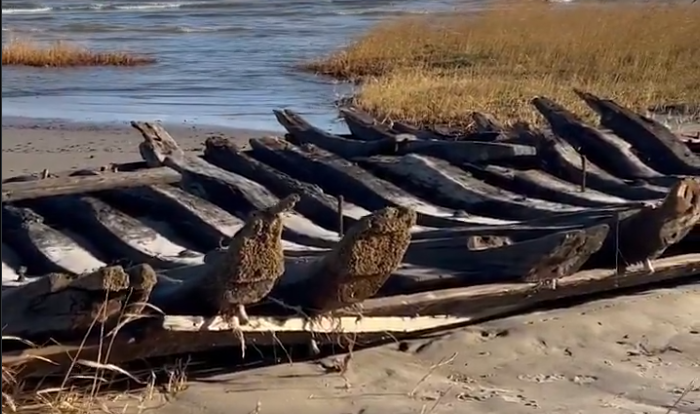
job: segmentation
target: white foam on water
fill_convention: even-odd
[[[35,8],[14,8],[2,9],[2,15],[11,14],[25,14],[44,13],[49,12],[54,9],[50,7],[39,7]]]

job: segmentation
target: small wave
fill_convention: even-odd
[[[82,11],[86,12],[93,11],[101,11],[142,12],[175,9],[210,9],[240,7],[240,3],[217,0],[212,1],[145,2],[133,3],[95,3],[84,5],[72,5],[51,7],[42,5],[34,7],[11,7],[2,9],[2,14],[26,14],[75,11]]]
[[[33,8],[2,8],[2,15],[11,14],[28,14],[51,12],[54,9],[50,7],[35,7]]]
[[[176,25],[140,25],[136,26],[132,25],[104,24],[96,23],[75,23],[71,24],[67,24],[52,28],[50,32],[65,33],[123,33],[127,34],[138,33],[162,33],[166,34],[211,33],[235,33],[247,31],[249,29],[238,26],[202,26]],[[38,31],[46,31],[43,29],[7,26],[9,27],[3,27],[3,31],[22,33]]]
[[[44,32],[47,30],[40,28],[26,28],[6,27],[2,27],[2,31],[4,32],[19,33],[33,33]]]

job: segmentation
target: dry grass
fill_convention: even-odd
[[[62,366],[59,371],[63,373],[61,377],[27,378],[21,374],[26,365],[39,360],[43,363],[59,365],[59,363],[42,357],[29,358],[26,363],[9,366],[2,365],[2,414],[88,414],[97,412],[106,413],[141,413],[153,408],[161,395],[167,399],[186,388],[186,365],[179,362],[172,366],[161,366],[158,371],[129,372],[108,362],[117,332],[126,324],[144,316],[142,315],[123,314],[119,325],[110,333],[96,319],[83,341],[84,346],[90,332],[100,332],[99,349],[106,349],[105,353],[100,352],[96,361],[81,358],[83,345],[72,358],[69,366]],[[2,341],[19,341],[30,347],[37,346],[23,339],[2,335]],[[128,385],[136,385],[135,390],[129,391]]]
[[[477,14],[466,14],[401,18],[375,27],[344,49],[320,60],[303,65],[306,69],[340,78],[363,81],[355,100],[358,105],[376,115],[423,124],[462,124],[467,113],[474,110],[492,112],[502,119],[537,120],[528,102],[535,95],[546,95],[582,114],[587,113],[570,89],[576,87],[616,99],[636,109],[644,109],[649,105],[672,102],[700,102],[700,32],[696,23],[700,20],[700,4],[671,5],[593,4],[570,5],[524,0],[518,2],[502,3],[496,8]]]
[[[12,39],[2,46],[2,65],[30,66],[35,67],[69,67],[92,66],[137,66],[155,63],[154,58],[122,52],[98,52],[79,46],[69,44],[65,42],[56,42],[49,44],[42,44],[27,40],[19,39]]]

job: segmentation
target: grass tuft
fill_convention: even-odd
[[[155,58],[123,52],[99,52],[60,41],[49,44],[42,44],[22,39],[12,39],[2,46],[2,65],[7,66],[56,67],[103,66],[118,66],[125,67],[146,65],[155,63]]]
[[[439,124],[462,125],[467,122],[466,115],[472,111],[490,112],[500,118],[541,122],[528,102],[536,95],[545,95],[558,101],[584,117],[592,116],[571,90],[576,87],[618,100],[636,110],[645,110],[648,106],[672,102],[700,102],[700,33],[697,27],[700,16],[700,4],[663,4],[601,3],[567,4],[523,0],[498,3],[494,8],[480,12],[400,18],[378,25],[345,48],[321,59],[303,64],[304,69],[346,80],[359,81],[361,86],[354,100],[358,106],[377,116],[421,124]]]

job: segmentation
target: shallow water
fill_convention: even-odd
[[[151,54],[158,59],[157,65],[138,68],[43,69],[3,67],[2,86],[3,117],[18,116],[104,122],[136,119],[199,123],[258,129],[280,129],[270,111],[275,108],[286,107],[305,113],[313,122],[332,129],[336,114],[332,106],[334,100],[351,92],[350,86],[296,71],[293,66],[307,59],[319,56],[345,44],[372,24],[396,15],[452,10],[459,1],[459,8],[465,7],[464,0],[402,1],[371,0],[209,0],[144,2],[119,0],[97,3],[57,0],[38,2],[11,0],[2,2],[3,42],[14,36],[42,41],[67,40],[101,50],[128,50]],[[466,7],[478,8],[484,1],[472,0]]]

